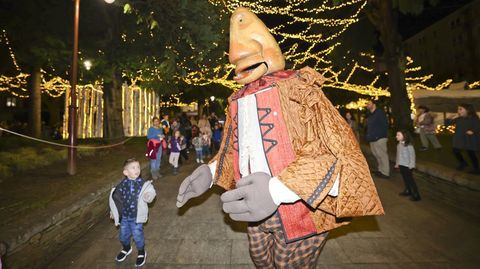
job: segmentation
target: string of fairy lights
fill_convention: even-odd
[[[247,7],[260,16],[275,16],[285,23],[278,25],[267,25],[271,30],[284,50],[285,57],[292,65],[292,70],[308,65],[321,72],[325,79],[324,86],[328,88],[355,92],[363,96],[378,98],[384,96],[389,98],[390,94],[387,87],[380,85],[380,75],[374,72],[375,56],[363,52],[359,60],[352,60],[339,70],[329,58],[333,51],[342,45],[339,39],[346,32],[348,28],[359,20],[359,15],[367,4],[367,0],[352,0],[333,5],[331,1],[325,0],[319,3],[308,0],[287,0],[283,2],[272,0],[247,1],[243,0],[207,0],[212,4],[221,8],[220,19],[227,17],[239,6]],[[241,86],[231,79],[234,70],[234,66],[225,62],[227,52],[218,59],[209,58],[205,64],[199,64],[193,67],[190,63],[197,55],[182,57],[174,46],[169,45],[165,47],[178,58],[177,67],[187,71],[184,75],[177,75],[173,78],[192,85],[201,86],[212,84],[219,84],[234,90]],[[22,98],[28,98],[27,81],[29,74],[23,73],[19,66],[5,30],[1,30],[0,41],[6,45],[14,66],[19,74],[15,76],[0,75],[0,91],[7,91],[13,95]],[[405,69],[408,95],[412,102],[412,112],[415,107],[412,92],[418,89],[433,90],[440,90],[446,88],[451,84],[453,80],[448,80],[436,86],[428,86],[434,75],[419,75],[423,69],[419,66],[415,66],[412,59],[407,56]],[[42,91],[53,97],[59,97],[67,91],[70,86],[68,81],[59,77],[49,76],[42,69]],[[162,81],[161,70],[157,67],[139,70],[131,84],[136,90],[135,81],[147,77],[155,77]],[[365,105],[365,97],[346,105],[348,109],[357,109]],[[154,57],[148,58],[144,61],[151,61],[159,66],[161,61]],[[98,89],[95,85],[80,85],[79,88]],[[469,84],[470,89],[480,86],[480,81]],[[192,52],[196,49],[194,44],[189,43]],[[125,42],[129,42],[127,36],[122,36]],[[211,63],[221,63],[211,68]],[[219,43],[213,42],[214,47],[218,47]],[[357,82],[359,77],[363,78],[362,82]],[[222,29],[222,34],[226,34],[226,29]]]

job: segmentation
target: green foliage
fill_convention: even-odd
[[[130,0],[117,5],[109,5],[94,3],[87,3],[82,6],[83,22],[80,39],[83,57],[94,59],[95,64],[90,71],[82,70],[81,78],[86,81],[102,79],[106,82],[111,81],[112,70],[116,69],[121,71],[124,75],[124,79],[134,78],[141,74],[143,79],[140,86],[156,90],[161,94],[173,94],[182,90],[177,84],[186,73],[218,65],[219,59],[224,58],[228,35],[223,32],[228,26],[228,18],[222,11],[220,7],[213,6],[206,0]]]
[[[65,11],[69,9],[70,1],[52,0],[37,1],[23,0],[0,0],[0,24],[7,32],[10,42],[20,66],[23,70],[28,72],[31,67],[39,66],[56,74],[65,74],[66,69],[72,52],[68,53],[70,49],[66,46],[67,42],[66,38],[72,36],[67,34],[73,19],[65,23]]]
[[[0,177],[3,178],[10,177],[14,175],[16,171],[25,171],[47,166],[59,161],[65,160],[67,156],[67,149],[40,148],[28,147],[22,147],[15,150],[0,152]],[[97,154],[97,150],[93,149],[79,149],[77,150],[79,158],[91,157]]]

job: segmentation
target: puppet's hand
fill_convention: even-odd
[[[274,213],[278,206],[274,202],[269,191],[269,182],[271,178],[268,174],[261,172],[257,172],[243,178],[238,182],[235,190],[228,191],[221,195],[221,199],[223,203],[223,208],[224,212],[228,213],[233,220],[240,221],[254,222],[264,219]]]
[[[204,193],[211,187],[212,181],[212,174],[210,168],[205,164],[200,166],[196,169],[194,171],[191,175],[184,179],[180,186],[176,204],[178,208],[182,207],[189,199],[200,196]]]

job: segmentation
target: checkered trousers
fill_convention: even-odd
[[[316,262],[323,246],[324,246],[328,232],[293,242],[287,244],[284,239],[283,231],[281,225],[280,219],[277,213],[265,221],[259,224],[251,224],[248,228],[249,247],[251,258],[258,269],[312,269],[316,268]]]

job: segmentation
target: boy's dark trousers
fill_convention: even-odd
[[[412,170],[409,168],[405,166],[400,165],[399,168],[400,168],[400,172],[404,181],[405,187],[405,191],[410,194],[413,198],[420,198],[420,197],[417,186],[414,180]]]

